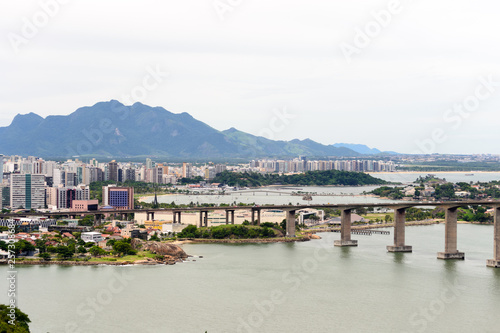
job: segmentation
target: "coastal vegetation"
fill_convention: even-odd
[[[403,188],[401,187],[394,187],[385,186],[375,189],[368,193],[371,193],[381,197],[385,197],[396,200],[397,199],[401,199],[404,197],[404,193],[402,192]]]
[[[242,239],[267,238],[279,237],[283,235],[282,229],[276,224],[269,223],[263,226],[241,225],[224,225],[212,227],[205,227],[199,228],[194,225],[190,225],[177,235],[178,238],[190,238],[194,239],[198,238],[213,239],[227,239],[225,238]]]
[[[12,319],[9,315],[12,313],[10,307],[4,304],[0,304],[0,333],[28,333],[30,332],[28,324],[31,322],[27,314],[24,313],[16,307],[12,310],[14,311],[13,316],[16,319]]]
[[[264,174],[253,172],[236,172],[224,171],[216,175],[212,182],[217,183],[222,183],[231,186],[256,187],[272,185],[295,185],[308,186],[343,185],[349,186],[368,185],[377,185],[388,184],[384,180],[373,177],[365,173],[333,170],[325,171],[308,171],[304,173],[291,175],[271,173]]]

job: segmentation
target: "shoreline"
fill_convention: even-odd
[[[267,238],[245,239],[202,239],[204,238],[198,239],[182,239],[177,242],[182,242],[186,241],[186,243],[191,244],[244,244],[267,243],[281,243],[302,242],[311,240],[306,236],[299,237],[295,237],[291,238],[287,237]]]
[[[171,265],[175,263],[162,263],[154,261],[141,260],[135,261],[118,261],[114,262],[112,261],[108,262],[90,261],[74,261],[52,260],[47,261],[41,260],[16,260],[16,266],[29,265],[49,265],[72,266],[113,266],[148,265]],[[8,262],[0,262],[0,265],[6,265]]]
[[[394,227],[394,223],[393,222],[389,223],[379,224],[357,225],[352,225],[351,230],[375,229],[380,228],[387,228]],[[425,226],[443,223],[442,221],[438,220],[432,220],[428,221],[409,221],[405,223],[405,226]],[[339,226],[323,228],[312,229],[308,229],[306,232],[310,233],[329,232],[340,230],[340,224]],[[469,222],[464,222],[467,223]]]
[[[394,172],[368,172],[366,173],[370,175],[385,174],[447,174],[445,173],[454,174],[459,174],[464,173],[462,174],[479,173],[500,173],[500,171],[398,171]]]

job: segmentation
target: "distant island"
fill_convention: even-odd
[[[264,174],[252,172],[233,172],[225,171],[216,175],[212,182],[226,184],[230,186],[256,187],[274,185],[285,185],[318,186],[337,185],[350,186],[373,185],[379,185],[390,184],[386,181],[361,172],[353,172],[333,170],[326,171],[308,171],[304,173],[287,175],[285,174]]]

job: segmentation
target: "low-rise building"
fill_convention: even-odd
[[[81,239],[86,242],[89,242],[98,243],[104,239],[101,233],[97,232],[85,232],[81,234]]]
[[[72,201],[72,206],[70,210],[71,211],[97,211],[98,209],[98,204],[99,206],[98,200],[76,200]]]
[[[151,220],[149,221],[144,221],[144,224],[145,228],[149,229],[149,228],[157,230],[162,230],[162,225],[168,222],[166,221],[160,220],[162,221],[156,220]],[[172,221],[169,222],[172,223]]]

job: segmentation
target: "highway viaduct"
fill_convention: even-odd
[[[417,202],[413,201],[392,203],[365,203],[312,205],[279,205],[245,206],[203,207],[181,208],[168,208],[123,210],[105,209],[94,211],[55,212],[47,213],[19,213],[0,214],[0,219],[6,219],[31,215],[51,217],[56,216],[71,216],[94,215],[98,224],[104,214],[124,214],[146,213],[148,219],[154,219],[155,212],[169,212],[173,214],[173,223],[181,223],[182,212],[198,212],[200,217],[199,226],[208,226],[208,212],[215,210],[226,210],[226,224],[234,224],[235,210],[251,210],[252,216],[252,221],[256,221],[260,226],[262,210],[282,210],[286,212],[286,237],[295,237],[295,213],[299,210],[309,208],[332,208],[341,210],[341,235],[340,240],[333,241],[335,246],[358,246],[357,240],[351,240],[351,211],[358,208],[386,208],[394,210],[394,243],[386,247],[389,252],[412,252],[412,246],[405,244],[405,210],[412,207],[442,207],[445,211],[445,242],[444,251],[437,254],[438,259],[465,259],[465,254],[457,249],[457,208],[473,205],[493,207],[494,225],[494,240],[493,259],[487,259],[487,266],[500,268],[500,201],[466,200],[462,201],[450,201],[446,202],[424,201]]]

